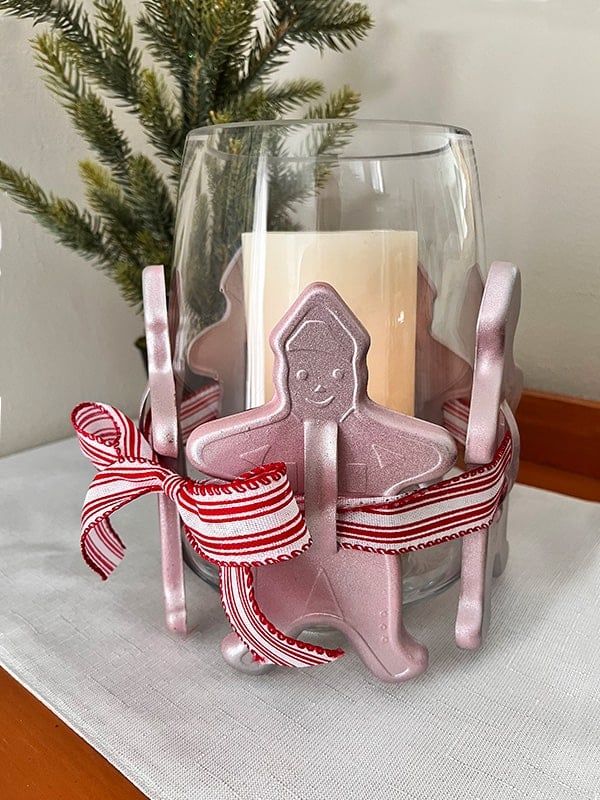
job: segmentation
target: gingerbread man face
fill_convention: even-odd
[[[306,320],[288,341],[285,348],[289,367],[287,386],[293,414],[300,419],[319,417],[341,420],[353,407],[356,388],[353,367],[353,347],[344,330],[332,318],[332,324],[319,320]]]

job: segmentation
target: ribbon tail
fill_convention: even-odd
[[[116,568],[125,555],[125,546],[107,518],[103,518],[81,535],[80,543],[82,556],[89,567],[101,576],[103,580],[107,579]]]
[[[256,658],[263,662],[284,666],[299,668],[320,665],[332,662],[344,654],[344,650],[323,648],[291,637],[278,630],[267,618],[261,610],[256,600],[253,585],[253,577],[251,569],[245,566],[221,566],[219,572],[222,603],[227,616],[234,630]]]
[[[80,543],[82,555],[88,566],[105,580],[112,574],[125,555],[125,546],[110,522],[111,515],[126,505],[147,494],[161,492],[163,479],[170,473],[156,464],[131,461],[126,463],[118,463],[99,471],[92,480],[85,498],[81,516],[82,528]]]

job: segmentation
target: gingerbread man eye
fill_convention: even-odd
[[[335,369],[334,369],[332,373],[332,377],[336,380],[341,380],[344,376],[344,370],[337,368]]]
[[[303,381],[307,379],[308,375],[307,371],[303,369],[301,369],[297,371],[296,375],[296,379],[300,381]]]

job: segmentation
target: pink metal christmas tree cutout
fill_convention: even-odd
[[[143,273],[144,316],[148,358],[148,389],[152,411],[144,396],[140,417],[140,425],[147,433],[154,449],[164,466],[176,468],[179,456],[179,432],[177,415],[176,388],[172,365],[170,325],[167,310],[165,281],[163,266],[147,266]],[[163,586],[166,626],[177,634],[187,634],[187,617],[180,521],[176,505],[165,495],[160,493],[158,500]]]
[[[221,414],[225,416],[240,410],[244,405],[244,393],[242,376],[245,372],[245,357],[246,331],[243,286],[242,255],[240,250],[234,256],[224,271],[220,284],[220,290],[225,299],[225,310],[221,318],[194,337],[187,350],[187,364],[193,373],[216,380],[220,384],[221,396]]]
[[[418,269],[415,389],[416,400],[415,415],[443,426],[444,422],[444,405],[449,399],[468,398],[471,388],[473,371],[471,364],[434,336],[432,330],[434,306],[438,292],[422,265]],[[483,290],[483,282],[478,268],[475,264],[466,275],[463,301],[459,318],[460,324],[458,335],[468,353],[474,350],[474,333]]]
[[[397,556],[341,550],[336,545],[336,509],[338,496],[369,497],[391,495],[421,483],[429,483],[443,476],[455,462],[456,450],[452,437],[439,426],[389,410],[368,399],[366,357],[370,342],[368,333],[332,287],[326,284],[309,285],[273,332],[271,342],[274,355],[274,398],[264,406],[203,425],[191,435],[187,449],[189,459],[198,470],[228,480],[256,465],[284,460],[293,489],[304,497],[306,520],[314,542],[309,551],[292,561],[256,570],[256,597],[267,615],[279,629],[293,636],[317,624],[338,628],[348,638],[368,668],[383,681],[404,681],[426,670],[428,650],[412,638],[403,625],[401,563]],[[251,661],[244,645],[232,634],[223,641],[224,658],[241,670],[260,671],[268,667]]]

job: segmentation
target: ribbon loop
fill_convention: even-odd
[[[254,567],[291,559],[310,547],[310,538],[296,501],[283,463],[274,463],[248,471],[232,482],[219,484],[189,482],[182,490],[179,500],[180,511],[192,547],[204,558],[220,566],[232,565]]]
[[[164,478],[162,484],[162,489],[166,496],[178,505],[178,509],[181,502],[181,494],[192,482],[187,479],[182,477],[175,473],[169,472]]]
[[[74,408],[71,414],[71,423],[77,435],[82,452],[99,470],[119,460],[124,463],[126,457],[132,459],[146,459],[157,463],[151,446],[142,435],[133,421],[117,409],[105,404],[95,403],[81,403]]]

